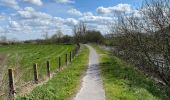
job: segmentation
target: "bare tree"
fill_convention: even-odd
[[[137,65],[149,70],[150,71],[152,71],[159,76],[166,85],[170,87],[170,35],[170,0],[147,0],[139,11],[141,12],[141,17],[129,16],[124,15],[120,17],[119,18],[117,25],[114,26],[115,29],[111,29],[115,32],[121,36],[121,39],[119,36],[119,43],[117,48],[119,51],[123,51],[123,54],[126,59]],[[158,64],[157,61],[159,62],[159,59],[163,60],[163,66]],[[143,67],[144,66],[151,66],[149,67]],[[157,60],[156,62],[154,61]]]
[[[84,22],[80,22],[79,24],[74,26],[73,30],[74,34],[74,39],[76,43],[85,42],[85,35],[87,31],[87,28]]]

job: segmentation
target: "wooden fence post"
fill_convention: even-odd
[[[72,52],[70,52],[70,63],[72,60]]]
[[[14,79],[13,70],[12,69],[8,69],[9,83],[9,94],[10,98],[13,98],[15,95],[15,90],[14,83]]]
[[[33,65],[34,75],[34,81],[37,85],[38,81],[38,73],[37,68],[37,64],[35,64]]]
[[[58,60],[60,60],[58,62],[59,66],[59,70],[61,70],[61,58],[60,56]]]
[[[67,59],[68,61],[67,54],[66,52],[65,62],[67,66]]]
[[[47,67],[46,65],[47,69],[47,76],[50,77],[50,63],[51,62],[47,61]]]

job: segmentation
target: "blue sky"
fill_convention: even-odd
[[[0,36],[6,35],[5,36],[9,39],[13,39],[22,40],[32,39],[43,38],[42,35],[47,32],[50,36],[56,33],[56,31],[61,30],[64,34],[68,34],[71,35],[72,33],[72,29],[74,25],[78,24],[79,20],[85,22],[89,29],[94,29],[100,31],[104,34],[106,34],[108,29],[107,28],[108,24],[115,21],[116,19],[115,14],[119,13],[126,13],[133,14],[139,17],[138,10],[135,9],[140,7],[142,3],[142,0],[0,0]]]

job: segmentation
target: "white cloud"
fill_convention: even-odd
[[[0,14],[0,19],[1,23],[0,24],[2,24],[0,27],[0,32],[5,32],[9,38],[16,37],[18,37],[18,39],[24,39],[22,38],[32,39],[36,37],[37,38],[41,38],[39,34],[43,34],[45,32],[54,32],[60,27],[64,33],[65,32],[71,34],[72,28],[72,26],[77,24],[78,22],[78,20],[74,18],[70,18],[54,17],[51,15],[47,13],[39,11],[31,7],[26,7],[24,8],[20,8],[16,9],[16,12],[13,12],[9,14]],[[0,5],[3,4],[3,6],[7,6],[7,5],[11,7],[12,4],[16,6],[18,6],[18,3],[28,2],[35,4],[37,0],[22,0],[24,1],[20,0],[12,0],[14,2],[11,2],[11,0],[9,0],[0,0]],[[88,12],[87,11],[86,15],[92,15],[92,13]],[[66,1],[62,1],[59,3],[66,3]],[[68,3],[71,3],[70,0],[69,1]],[[41,5],[40,3],[36,5]],[[5,21],[1,21],[2,20],[4,20],[5,18]],[[42,1],[44,0],[40,0],[38,1]],[[30,37],[27,37],[28,36]]]
[[[19,8],[18,4],[16,0],[0,0],[0,5],[11,7],[15,9],[19,9]]]
[[[63,25],[72,26],[77,24],[78,22],[79,21],[73,18],[66,18],[66,19],[59,17],[54,17],[53,22],[53,23]]]
[[[17,10],[20,9],[19,4],[18,6],[18,2],[20,2],[19,0],[17,3],[17,0],[0,0],[0,5],[5,6],[11,7]],[[41,6],[43,3],[41,0],[23,0],[23,1],[31,3],[37,5]]]
[[[82,14],[85,16],[93,16],[93,13],[91,12],[86,12]]]
[[[43,5],[43,2],[40,0],[23,0],[25,1],[39,6]]]
[[[14,21],[9,21],[9,29],[16,31],[21,31],[22,30],[21,26],[18,22]]]
[[[33,34],[35,30],[38,33],[42,33],[42,31],[51,31],[49,32],[55,31],[57,28],[62,27],[66,27],[67,25],[67,28],[70,27],[69,30],[70,30],[72,26],[77,24],[78,22],[79,21],[73,18],[68,18],[54,17],[46,13],[37,11],[31,7],[25,7],[24,9],[17,11],[17,14],[15,14],[14,18],[18,18],[21,19],[17,22],[22,26],[23,31],[27,31],[28,33],[32,31]],[[13,24],[15,24],[14,22]],[[70,31],[69,33],[71,33]]]
[[[132,11],[131,5],[127,4],[118,4],[118,5],[110,7],[105,7],[107,8],[103,7],[102,6],[97,8],[97,12],[100,14],[106,14],[119,13],[131,13]]]
[[[76,9],[73,8],[67,11],[67,13],[68,13],[75,16],[93,16],[93,13],[91,12],[85,12],[83,13]]]
[[[36,10],[31,7],[27,7],[22,10],[18,11],[19,18],[20,17],[23,19],[22,22],[23,25],[41,26],[45,26],[49,25],[47,26],[52,25],[50,26],[54,25],[59,24],[74,25],[78,23],[76,19],[72,18],[68,18],[66,19],[59,17],[54,17],[46,13],[35,11]]]
[[[79,11],[76,9],[71,9],[67,11],[69,12],[68,13],[72,15],[78,16],[82,16],[83,14]]]
[[[82,21],[89,25],[93,24],[94,29],[98,29],[99,31],[99,27],[96,26],[100,25],[101,27],[101,25],[105,26],[114,21],[112,17],[96,16],[95,16],[90,12],[81,13],[81,12],[77,10],[73,10],[79,12],[79,17],[78,19],[72,18],[68,18],[54,17],[46,13],[36,11],[36,10],[31,7],[26,7],[25,9],[19,10],[17,15],[22,18],[19,22],[22,27],[25,27],[22,29],[27,30],[37,30],[37,32],[42,31],[42,30],[49,31],[56,30],[56,28],[60,27],[61,29],[65,29],[64,32],[67,30],[68,31],[70,31],[66,33],[70,33],[72,26],[78,24],[79,21]],[[105,28],[104,28],[100,30],[107,29]],[[28,28],[30,29],[27,29]]]
[[[21,8],[16,11],[16,13],[9,14],[10,16],[10,18],[8,19],[6,18],[8,26],[5,30],[8,30],[8,35],[11,34],[15,34],[13,35],[17,36],[17,34],[22,34],[23,37],[25,33],[26,36],[30,36],[27,34],[31,34],[30,38],[35,36],[33,35],[36,34],[35,37],[37,34],[37,37],[44,32],[55,32],[58,28],[62,29],[63,32],[71,34],[73,25],[79,24],[77,23],[80,21],[81,21],[85,22],[88,26],[90,28],[102,31],[103,33],[105,29],[106,31],[106,26],[110,23],[114,21],[113,17],[99,16],[95,15],[94,16],[92,12],[82,12],[76,9],[72,9],[67,11],[67,13],[71,14],[78,17],[73,18],[69,18],[55,17],[47,13],[39,11],[31,7],[24,7],[26,8]],[[38,1],[36,0],[23,0],[32,3],[32,1]],[[56,0],[59,2],[66,3],[66,1],[70,1],[71,0],[62,1]],[[4,17],[0,15],[0,21]],[[17,0],[18,2],[22,0]],[[40,1],[44,1],[42,0],[37,0]],[[1,32],[1,28],[0,30]],[[19,35],[18,37],[20,37]]]
[[[55,0],[56,2],[61,3],[66,3],[64,4],[69,3],[74,3],[74,1],[72,0]]]
[[[19,10],[18,13],[20,17],[27,19],[39,18],[44,19],[51,19],[49,18],[53,17],[48,14],[42,12],[38,12],[36,11],[31,7],[26,7],[22,10]]]
[[[20,23],[24,26],[29,26],[33,28],[45,26],[49,26],[53,24],[52,23],[51,20],[45,19],[31,19],[27,20],[21,20]]]
[[[92,23],[105,24],[103,25],[108,24],[114,21],[113,20],[111,17],[95,16],[84,16],[80,18],[79,19],[79,20],[87,23]]]
[[[65,24],[69,25],[67,26],[72,26],[77,24],[78,22],[76,19],[72,18],[67,18],[65,22]]]
[[[15,21],[11,21],[9,22],[10,24],[9,23],[10,27],[15,28],[19,28],[20,27],[19,23],[18,23]]]
[[[64,23],[64,19],[60,17],[54,17],[53,20],[54,23],[63,24]]]
[[[111,7],[105,8],[102,6],[97,8],[97,13],[102,14],[108,14],[112,13]]]

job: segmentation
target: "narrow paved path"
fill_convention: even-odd
[[[75,100],[105,100],[105,93],[103,88],[102,81],[100,76],[99,61],[99,57],[95,50],[90,46],[89,45],[85,45],[89,48],[90,52],[89,59],[89,63],[87,71],[85,76],[84,76],[81,88],[74,99]]]

